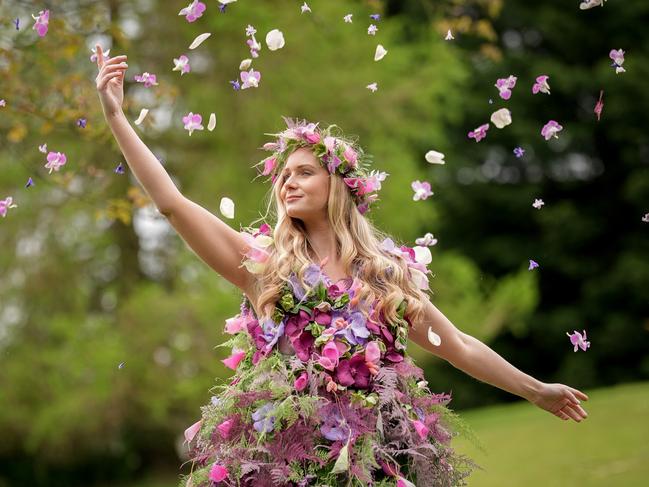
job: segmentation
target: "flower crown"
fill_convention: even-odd
[[[366,153],[357,145],[334,134],[340,129],[335,125],[331,125],[324,129],[319,128],[318,124],[282,117],[287,125],[287,129],[277,134],[266,134],[277,138],[276,142],[270,142],[263,145],[263,149],[274,153],[258,163],[254,167],[263,165],[259,175],[270,176],[271,184],[275,183],[290,154],[296,149],[304,147],[311,147],[314,154],[331,174],[336,174],[340,175],[352,194],[359,211],[362,215],[369,210],[370,204],[378,200],[378,192],[381,188],[381,183],[389,175],[385,172],[369,171],[372,156]]]

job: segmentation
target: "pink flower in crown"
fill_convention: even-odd
[[[296,127],[294,130],[295,134],[300,138],[312,144],[317,144],[321,139],[320,135],[317,131],[317,124],[313,123],[310,123],[305,126]]]
[[[50,175],[53,170],[58,172],[61,167],[66,164],[67,160],[66,155],[60,152],[54,152],[50,151],[47,156],[47,163],[45,164],[45,168],[49,169]]]
[[[276,166],[277,158],[275,157],[268,157],[264,162],[264,168],[262,172],[262,175],[266,176],[270,174],[274,169]]]
[[[210,470],[208,479],[214,482],[220,482],[226,479],[229,474],[227,468],[219,464],[214,464]]]
[[[357,154],[355,150],[350,146],[346,144],[345,149],[343,156],[347,160],[349,167],[354,168],[356,167],[357,163]]]
[[[5,200],[0,200],[0,216],[5,217],[6,217],[8,209],[15,208],[17,208],[17,205],[13,204],[13,198],[8,196]]]
[[[308,383],[308,374],[304,371],[294,382],[294,387],[296,391],[300,392],[305,389],[305,388]]]
[[[181,10],[178,15],[181,16],[185,16],[188,22],[193,22],[202,16],[206,8],[205,4],[197,0],[194,0],[186,7]]]
[[[498,88],[500,97],[506,100],[510,99],[511,95],[511,90],[516,86],[517,77],[510,75],[508,78],[498,79],[494,86]]]
[[[541,135],[547,140],[553,137],[558,138],[556,134],[562,130],[563,128],[559,123],[554,120],[550,120],[549,122],[545,124],[541,131]]]
[[[261,77],[261,73],[251,68],[250,71],[242,71],[240,74],[242,82],[241,89],[246,89],[252,87],[257,88]]]
[[[547,81],[550,77],[546,75],[542,75],[537,77],[532,89],[533,94],[541,93],[550,94],[550,87]]]
[[[48,30],[49,22],[49,10],[39,12],[38,16],[34,16],[32,13],[32,17],[35,21],[33,29],[36,30],[39,37],[43,37],[47,34]]]
[[[338,140],[334,137],[330,136],[326,136],[323,142],[328,153],[333,153],[338,143]]]
[[[412,421],[414,427],[416,431],[422,440],[425,440],[429,432],[429,428],[421,421],[419,420],[416,420]]]
[[[96,63],[97,61],[97,57],[96,48],[91,48],[92,54],[90,60],[91,62]],[[110,60],[109,52],[110,54],[110,49],[109,49],[105,51],[102,51],[102,57],[104,62],[106,62],[109,58]]]
[[[340,352],[335,342],[336,341],[329,341],[323,348],[320,356],[318,362],[321,366],[328,370],[333,371],[337,367],[339,362]]]
[[[226,439],[229,437],[234,421],[233,419],[229,419],[224,421],[220,424],[217,427],[223,438]]]
[[[235,317],[227,319],[226,320],[225,332],[229,334],[235,334],[246,329],[247,318],[241,314]]]
[[[134,78],[136,82],[143,83],[144,87],[148,88],[152,86],[156,86],[158,85],[157,80],[157,78],[155,74],[151,74],[147,72],[145,72],[141,74],[143,75],[135,75]]]
[[[193,112],[189,112],[187,115],[182,118],[182,120],[185,129],[189,131],[190,137],[194,130],[203,130],[204,128],[202,124],[201,125],[202,120],[202,116],[199,114],[194,114]]]
[[[184,431],[185,443],[190,443],[196,435],[200,430],[203,422],[203,420],[201,419],[189,427]]]
[[[478,142],[484,138],[486,137],[486,133],[489,128],[489,124],[483,124],[474,130],[469,132],[468,135],[469,138],[474,138],[476,142]]]
[[[241,361],[245,358],[247,352],[240,350],[233,350],[232,355],[226,359],[222,360],[225,366],[233,370],[236,370]]]

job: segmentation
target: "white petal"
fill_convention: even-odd
[[[147,115],[149,111],[148,109],[144,108],[142,109],[141,109],[140,113],[137,119],[134,123],[137,125],[140,125],[143,121],[144,119]]]
[[[382,59],[387,53],[388,51],[380,44],[378,44],[375,53],[374,61],[378,61]]]
[[[425,157],[426,161],[432,164],[445,164],[444,158],[445,156],[443,153],[432,150],[431,150],[426,153]]]
[[[430,249],[426,246],[414,246],[413,249],[415,253],[415,261],[422,264],[427,265],[432,262],[432,255]]]
[[[433,331],[431,327],[429,325],[428,332],[428,339],[431,344],[435,346],[440,346],[441,344],[441,337]]]
[[[225,5],[238,1],[236,0],[218,0],[219,2],[220,3]]]
[[[252,59],[248,58],[241,61],[239,68],[240,71],[247,71],[250,67],[252,63]]]
[[[190,50],[197,48],[200,44],[202,44],[205,40],[211,36],[211,33],[203,33],[196,37],[189,47]]]
[[[501,129],[508,125],[512,123],[511,112],[507,108],[503,108],[494,112],[491,116],[491,121],[497,128]]]
[[[209,131],[213,131],[216,125],[216,117],[215,113],[211,113],[210,116],[207,128],[208,128]]]
[[[283,47],[285,43],[284,37],[282,32],[277,29],[274,29],[267,33],[266,38],[266,43],[270,51],[274,51]]]
[[[222,197],[220,204],[220,210],[221,214],[227,218],[232,219],[234,218],[234,202],[230,198]]]

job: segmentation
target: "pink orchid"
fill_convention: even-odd
[[[227,478],[229,474],[227,469],[223,466],[215,463],[210,470],[208,478],[214,482],[220,482]]]
[[[156,74],[152,74],[145,72],[140,75],[135,75],[134,78],[135,81],[144,84],[144,87],[148,88],[152,86],[158,86]]]
[[[193,22],[202,16],[204,11],[206,10],[206,5],[198,0],[195,0],[186,7],[181,10],[178,15],[181,16],[181,15],[185,16],[188,22]]]
[[[562,130],[563,128],[559,123],[554,120],[550,120],[549,122],[545,124],[541,131],[541,135],[547,140],[553,137],[558,138],[556,134]]]
[[[203,422],[203,418],[186,429],[184,433],[185,441],[186,443],[190,443],[196,435],[200,430]]]
[[[49,169],[50,175],[53,170],[58,172],[61,167],[66,164],[67,160],[66,155],[60,152],[54,152],[50,151],[47,155],[47,163],[45,164],[45,168]]]
[[[240,232],[240,234],[249,248],[246,252],[245,255],[253,264],[262,265],[266,263],[270,255],[268,248],[272,243],[272,238],[267,235],[262,234],[253,236],[246,232]]]
[[[97,57],[96,48],[92,47],[94,48],[91,48],[92,54],[90,57],[90,61],[94,63],[97,63]],[[111,49],[107,49],[109,50],[102,51],[102,57],[104,62],[105,62],[110,58],[109,54]]]
[[[324,144],[328,154],[334,152],[335,148],[338,143],[338,141],[335,137],[329,136],[328,136],[324,138],[323,144]]]
[[[500,97],[505,100],[509,100],[511,96],[511,90],[516,86],[517,77],[511,75],[507,78],[498,79],[494,86],[498,88]]]
[[[308,383],[308,374],[304,371],[294,382],[294,388],[299,392],[305,389],[305,388]]]
[[[35,21],[33,29],[36,30],[39,37],[43,37],[47,34],[48,30],[49,20],[49,10],[39,12],[38,16],[34,16],[32,13],[32,17]]]
[[[550,94],[550,87],[547,81],[550,77],[546,75],[542,75],[537,77],[532,89],[533,94],[541,93]]]
[[[187,115],[182,118],[182,120],[185,129],[189,131],[190,137],[194,130],[203,130],[204,128],[202,124],[201,125],[202,120],[202,116],[199,114],[194,114],[193,112],[189,112]]]
[[[616,50],[614,49],[610,51],[609,56],[613,62],[612,66],[616,68],[615,70],[616,74],[625,72],[626,71],[622,66],[625,60],[624,55],[625,52],[621,49]]]
[[[340,354],[339,350],[334,341],[330,341],[323,347],[321,355],[318,360],[319,364],[326,369],[332,371],[338,366]]]
[[[470,131],[468,134],[468,138],[474,138],[476,142],[478,142],[484,138],[486,137],[486,133],[489,128],[489,124],[483,124],[475,129],[474,131]]]
[[[431,190],[431,186],[429,182],[423,181],[425,182],[421,182],[417,180],[411,183],[411,187],[415,193],[413,196],[414,201],[424,200],[434,194]]]
[[[175,66],[172,71],[180,71],[182,75],[191,71],[191,67],[189,63],[189,58],[183,54],[178,58],[174,58],[173,61]]]
[[[418,434],[422,440],[425,440],[429,432],[429,429],[422,421],[418,420],[414,420],[413,425]]]
[[[224,439],[227,439],[229,436],[234,423],[234,419],[229,419],[224,421],[217,426],[217,428],[221,434]]]
[[[586,330],[583,330],[583,337],[579,332],[575,330],[573,334],[566,333],[569,337],[571,342],[574,346],[574,352],[577,352],[580,347],[585,352],[590,346],[590,342],[586,341],[587,337]]]
[[[242,82],[241,89],[246,89],[252,87],[257,88],[261,77],[261,73],[251,68],[249,72],[243,71],[240,74]]]
[[[13,198],[8,196],[5,200],[0,200],[0,216],[5,217],[6,217],[8,209],[17,207],[17,205],[13,204]]]
[[[226,359],[221,360],[225,366],[233,370],[236,370],[241,361],[245,358],[247,352],[239,350],[234,350],[231,356]]]

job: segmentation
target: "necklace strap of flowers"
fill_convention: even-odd
[[[286,129],[279,133],[271,134],[265,134],[276,138],[276,141],[264,144],[261,148],[273,154],[258,163],[253,167],[262,166],[259,170],[261,176],[269,176],[270,184],[275,184],[290,154],[298,148],[311,147],[315,155],[330,174],[339,174],[352,194],[360,214],[365,214],[369,209],[371,204],[378,200],[378,192],[381,188],[381,184],[389,174],[384,172],[370,171],[372,156],[364,152],[362,148],[353,142],[342,137],[338,126],[330,125],[325,129],[320,128],[318,123],[310,123],[305,120],[301,121],[283,117],[287,125]]]

